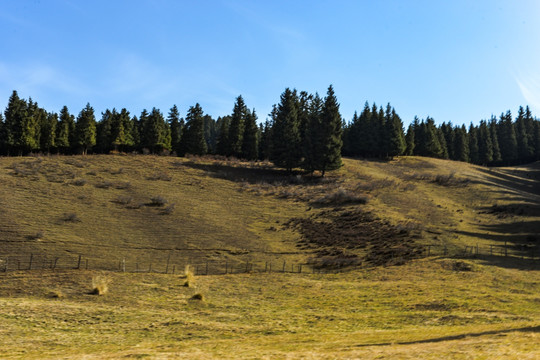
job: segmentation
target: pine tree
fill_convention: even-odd
[[[206,114],[203,118],[204,128],[204,134],[205,140],[207,144],[207,152],[210,153],[215,154],[216,152],[218,133],[217,123],[210,115]]]
[[[229,150],[227,155],[237,157],[241,157],[244,129],[246,116],[247,112],[247,108],[241,95],[236,98],[229,126],[228,133],[228,138]]]
[[[2,113],[0,111],[0,154],[5,154],[7,151],[7,138],[6,129]]]
[[[244,129],[242,148],[242,158],[249,160],[256,160],[258,157],[258,137],[257,116],[255,110],[251,111],[250,112],[248,108],[245,120]]]
[[[219,125],[219,132],[217,137],[216,152],[217,154],[225,156],[227,155],[230,147],[228,139],[228,133],[230,121],[230,116],[227,116],[218,118],[217,122]]]
[[[126,108],[122,108],[122,110],[117,114],[119,124],[118,135],[113,143],[114,144],[116,143],[119,147],[118,151],[124,151],[128,149],[133,149],[136,143],[135,142],[133,131],[135,125],[131,117],[129,112]],[[120,134],[120,126],[121,128],[122,134]]]
[[[394,108],[392,108],[390,116],[386,125],[386,133],[388,137],[387,146],[387,155],[391,158],[402,155],[405,151],[407,146],[403,129],[403,124],[400,117],[396,113]]]
[[[174,151],[178,151],[180,143],[182,128],[180,124],[180,115],[177,106],[173,105],[168,114],[167,121],[171,130],[171,147]]]
[[[70,151],[71,146],[75,144],[75,120],[74,116],[69,113],[67,106],[65,106],[60,110],[59,121],[57,127],[55,144],[59,152],[66,154]]]
[[[512,122],[512,115],[509,109],[506,114],[502,114],[499,123],[499,127],[498,131],[499,137],[499,144],[501,152],[502,160],[504,163],[508,165],[516,161],[518,156],[517,149],[517,140],[514,125]]]
[[[518,116],[517,116],[514,124],[516,133],[517,148],[517,152],[520,162],[526,162],[531,160],[534,150],[532,144],[529,144],[529,137],[527,133],[527,126],[525,116],[525,111],[521,105],[518,111]]]
[[[406,145],[405,155],[410,156],[414,155],[415,143],[415,133],[413,124],[410,124],[409,126],[405,137]]]
[[[28,102],[27,113],[26,121],[24,126],[26,130],[24,136],[25,140],[23,140],[25,144],[21,146],[28,151],[38,150],[41,148],[41,144],[42,126],[45,127],[43,130],[46,131],[46,126],[47,125],[43,125],[47,122],[47,113],[45,109],[39,107],[37,103],[30,98]],[[46,137],[50,134],[45,134]]]
[[[91,149],[96,143],[96,122],[94,113],[94,109],[87,102],[86,108],[82,109],[77,118],[76,128],[75,130],[76,134],[77,144],[82,150],[82,154],[86,155],[89,149]]]
[[[95,151],[102,153],[109,153],[112,149],[112,137],[111,133],[113,113],[107,108],[106,111],[102,113],[102,117],[96,125],[96,142]],[[114,113],[117,111],[113,109]]]
[[[321,132],[319,138],[322,140],[315,146],[320,155],[316,158],[315,169],[321,171],[321,175],[324,176],[326,171],[338,169],[342,166],[341,156],[342,140],[342,119],[339,110],[339,106],[332,85],[330,85],[322,107],[321,116]]]
[[[273,120],[272,137],[271,141],[272,147],[270,160],[277,166],[284,168],[289,172],[300,164],[301,157],[302,153],[301,148],[301,141],[299,129],[298,114],[298,97],[295,89],[292,91],[287,87],[280,97],[280,103],[277,105]]]
[[[304,137],[303,146],[303,152],[304,158],[302,166],[304,169],[312,173],[317,169],[317,164],[321,162],[322,149],[321,149],[323,140],[322,137],[322,115],[323,101],[317,93],[312,98],[309,105],[308,115]]]
[[[502,160],[501,153],[499,145],[497,130],[497,120],[495,116],[492,116],[489,122],[488,128],[489,130],[492,144],[493,152],[493,162],[498,163]]]
[[[58,122],[58,115],[55,113],[46,113],[46,116],[42,116],[41,125],[40,132],[41,130],[40,141],[40,147],[42,151],[46,151],[48,155],[56,145],[55,141],[56,139],[56,129]]]
[[[456,160],[464,162],[469,162],[470,158],[469,157],[469,143],[467,135],[467,131],[464,125],[461,127],[456,127],[454,131],[455,135],[454,140],[455,161]]]
[[[534,131],[533,129],[533,141],[535,145],[535,158],[536,160],[540,160],[540,121],[537,120],[533,122]]]
[[[454,149],[454,142],[455,144],[454,138],[455,134],[454,133],[454,129],[451,122],[447,124],[444,121],[443,123],[440,127],[440,129],[444,137],[445,142],[446,144],[448,156],[449,159],[456,160],[455,158]]]
[[[204,128],[203,111],[198,102],[196,105],[189,108],[186,118],[186,122],[185,129],[182,135],[181,144],[182,145],[181,156],[186,154],[203,155],[207,153],[207,147],[204,135]]]
[[[142,129],[141,137],[142,147],[153,153],[161,153],[162,151],[171,149],[171,133],[167,123],[166,123],[162,113],[158,109],[154,107],[148,116],[145,114],[146,110],[144,110],[140,117]]]
[[[38,145],[36,139],[37,125],[36,127],[33,117],[29,113],[29,104],[23,99],[19,98],[17,91],[13,91],[9,99],[7,107],[4,114],[5,116],[5,124],[6,142],[8,149],[8,154],[11,149],[20,155],[24,152],[37,148]]]
[[[479,151],[478,134],[478,130],[471,122],[469,129],[468,135],[469,145],[469,152],[470,162],[474,164],[480,164],[480,155]]]
[[[479,164],[486,165],[490,164],[493,160],[493,146],[491,136],[489,129],[485,120],[482,120],[478,129],[478,140],[479,160]]]
[[[141,127],[140,122],[137,116],[133,116],[131,120],[132,125],[131,132],[131,137],[133,140],[133,149],[136,150],[142,150],[141,141],[140,131]]]
[[[271,150],[271,140],[272,136],[271,133],[272,129],[272,125],[270,121],[266,120],[263,127],[262,123],[260,126],[260,137],[258,155],[259,153],[259,160],[267,160],[270,158]]]

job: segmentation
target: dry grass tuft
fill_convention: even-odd
[[[184,286],[187,287],[192,287],[194,284],[195,279],[195,275],[191,266],[187,264],[184,270],[184,276],[186,280],[184,283]]]
[[[111,280],[109,277],[101,275],[97,275],[92,278],[92,290],[89,294],[98,295],[103,295],[107,293],[109,289],[109,286],[111,282]]]
[[[198,293],[194,294],[191,298],[191,300],[205,301],[205,299],[204,295],[200,293]]]

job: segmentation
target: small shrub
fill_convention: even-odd
[[[114,202],[121,205],[128,205],[133,201],[133,197],[129,196],[121,196],[117,198]]]
[[[131,183],[128,181],[124,182],[119,182],[114,185],[116,189],[124,190],[127,189],[131,188]]]
[[[112,280],[108,277],[100,275],[92,277],[92,290],[90,293],[94,295],[103,295],[107,293],[109,289],[109,286]]]
[[[334,192],[326,195],[312,202],[315,204],[322,204],[326,205],[333,204],[344,204],[348,203],[351,204],[353,203],[358,204],[366,204],[368,201],[368,197],[364,195],[358,195],[351,192],[343,188],[339,188]]]
[[[32,235],[29,235],[28,238],[30,240],[38,240],[43,238],[44,236],[44,232],[42,231],[38,231],[38,232]]]
[[[111,181],[103,181],[95,185],[96,188],[107,189],[114,185],[113,184]]]
[[[55,290],[51,290],[49,294],[49,297],[58,299],[66,297],[65,296],[61,289],[53,289]]]
[[[87,180],[83,178],[79,178],[81,179],[75,179],[72,181],[71,182],[72,185],[79,186],[84,186],[87,182]]]
[[[162,215],[169,215],[173,213],[175,209],[175,204],[170,204],[170,205],[164,208],[161,212]]]
[[[151,206],[159,207],[164,206],[168,202],[164,197],[160,196],[155,196],[150,199],[152,201],[148,204],[146,205]]]
[[[184,284],[185,287],[192,287],[194,284],[195,276],[191,266],[187,264],[184,270],[184,276],[186,280]]]
[[[65,213],[62,218],[63,221],[68,222],[79,222],[81,221],[79,217],[78,217],[76,213]]]
[[[191,298],[191,300],[205,301],[203,300],[205,300],[204,295],[200,293],[198,293],[194,294]]]

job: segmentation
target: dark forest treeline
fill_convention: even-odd
[[[540,121],[533,117],[528,106],[519,108],[516,118],[514,120],[510,111],[501,114],[499,118],[492,116],[490,120],[481,120],[479,125],[457,126],[447,123],[437,126],[431,117],[421,121],[416,117],[405,132],[399,117],[389,105],[385,109],[379,108],[374,104],[371,108],[367,102],[360,116],[355,114],[351,122],[345,126],[343,154],[349,156],[387,158],[399,155],[414,155],[456,160],[481,165],[512,165],[540,160]]]
[[[302,91],[286,89],[264,123],[258,125],[256,111],[248,108],[241,96],[236,98],[231,114],[214,119],[197,104],[189,108],[184,119],[175,104],[165,117],[159,109],[145,110],[135,117],[126,109],[108,109],[98,118],[89,103],[75,116],[64,106],[59,113],[48,112],[31,99],[21,99],[14,90],[3,115],[0,112],[0,155],[22,155],[34,152],[68,154],[131,152],[162,154],[193,155],[215,154],[252,160],[270,160],[275,164],[288,170],[299,167],[311,172],[332,170],[341,167],[341,155],[359,157],[386,159],[401,155],[416,155],[450,159],[484,165],[509,165],[540,160],[540,121],[533,117],[528,107],[520,107],[514,120],[510,111],[468,127],[447,123],[437,126],[432,118],[421,120],[415,118],[405,131],[402,120],[390,104],[384,108],[366,103],[359,116],[356,112],[350,122],[345,122],[339,112],[339,105],[331,85],[325,98]]]

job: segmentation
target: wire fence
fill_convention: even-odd
[[[114,258],[106,259],[80,255],[53,256],[46,254],[12,255],[0,255],[0,272],[34,270],[70,270],[74,269],[87,270],[98,270],[137,273],[183,274],[187,265],[195,275],[213,275],[251,273],[330,273],[339,272],[353,268],[366,267],[370,265],[357,258],[352,258],[343,259],[337,258],[299,262],[285,259],[281,260],[272,259],[267,261],[261,260],[209,260],[188,258],[171,260],[170,256],[165,260],[148,260],[141,261],[123,258]],[[449,247],[442,245],[423,245],[413,258],[422,258],[436,256],[464,258],[471,257],[479,258],[502,257],[535,262],[540,259],[540,249],[537,245],[525,244],[514,244],[504,243],[504,245],[479,245],[460,247]],[[410,253],[406,256],[397,249],[389,249],[387,256],[387,264],[399,264],[411,258]]]

